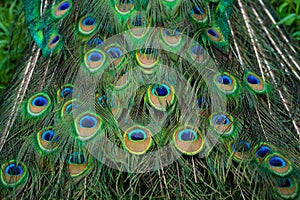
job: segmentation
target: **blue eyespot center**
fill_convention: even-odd
[[[60,36],[58,35],[54,37],[53,38],[50,43],[50,45],[52,45],[58,42],[60,38]]]
[[[71,154],[69,157],[69,163],[72,164],[82,164],[86,163],[86,161],[85,157],[83,153],[79,153],[78,152]]]
[[[219,75],[217,78],[217,82],[218,84],[231,85],[232,83],[232,81],[230,77],[226,75]]]
[[[217,115],[213,116],[213,120],[212,118],[213,124],[220,125],[228,125],[230,123],[230,119],[225,115],[223,114],[219,114],[221,115]]]
[[[275,182],[276,186],[280,188],[289,188],[293,186],[293,183],[291,179],[286,177],[278,177]]]
[[[83,19],[83,22],[82,20],[83,25],[88,26],[94,26],[96,23],[96,19],[95,19],[91,17],[87,17]]]
[[[90,47],[104,46],[103,45],[104,43],[102,39],[97,37],[98,38],[93,38],[89,40],[88,45]]]
[[[13,163],[11,164],[9,164],[5,169],[5,173],[10,176],[18,176],[22,174],[23,172],[22,166],[21,165],[17,165]]]
[[[68,87],[66,88],[64,88],[61,92],[60,96],[63,98],[65,98],[69,96],[69,95],[73,93],[73,89]]]
[[[73,104],[71,103],[68,105],[67,105],[65,109],[66,113],[67,114],[71,113],[73,108]]]
[[[80,120],[79,123],[81,128],[95,128],[97,124],[98,123],[96,118],[92,116],[86,115],[87,116],[83,116]]]
[[[47,130],[43,132],[42,135],[42,140],[49,142],[52,141],[53,137],[54,139],[54,131],[52,130]]]
[[[42,96],[37,96],[39,97],[35,97],[32,102],[33,105],[35,106],[42,107],[47,105],[47,99],[46,98]]]
[[[216,38],[220,38],[219,37],[218,33],[214,30],[212,29],[208,29],[207,33],[208,31],[208,35],[209,34],[214,37]]]
[[[247,78],[247,82],[251,84],[260,84],[260,80],[255,76],[251,75],[248,75]]]
[[[142,26],[143,25],[143,21],[141,16],[139,15],[137,15],[135,20],[134,20],[130,23],[134,26]]]
[[[241,142],[234,143],[232,144],[232,148],[234,152],[247,152],[249,151],[251,146],[250,143],[243,141],[239,141]]]
[[[266,156],[268,154],[272,152],[271,148],[267,146],[261,146],[256,152],[256,156],[260,158],[262,158]]]
[[[114,59],[118,59],[122,57],[123,53],[121,49],[117,47],[112,47],[107,50],[107,54],[109,55]]]
[[[178,29],[164,29],[164,35],[167,36],[176,37],[180,35],[178,34],[180,34]]]
[[[131,131],[129,134],[129,138],[134,141],[142,141],[146,139],[146,135],[145,131],[139,129],[137,130]]]
[[[70,6],[69,2],[65,2],[61,4],[60,5],[58,8],[58,10],[63,11],[63,10],[67,10]]]
[[[196,7],[192,9],[193,14],[200,15],[206,14],[205,13],[205,12],[203,8],[201,7]]]
[[[203,55],[207,52],[205,50],[202,46],[198,45],[196,45],[191,48],[191,53],[195,55]]]
[[[153,95],[161,97],[163,97],[167,96],[170,92],[170,90],[168,86],[164,85],[155,85],[152,90]]]
[[[187,129],[180,131],[178,135],[179,139],[183,141],[193,141],[197,140],[197,134],[194,130],[190,129]]]
[[[284,161],[285,160],[277,156],[273,156],[275,157],[271,157],[269,161],[270,165],[274,167],[282,167],[286,166],[286,162]]]
[[[97,52],[91,52],[88,56],[88,60],[91,62],[98,62],[102,60],[102,58],[103,58],[101,53]]]

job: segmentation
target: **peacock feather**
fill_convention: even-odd
[[[25,19],[23,29],[27,30],[25,38],[27,46],[13,80],[1,98],[0,141],[0,199],[300,199],[300,111],[300,64],[299,49],[280,26],[273,27],[277,19],[269,5],[262,0],[253,1],[243,0],[88,0],[23,0],[23,11],[16,20]]]

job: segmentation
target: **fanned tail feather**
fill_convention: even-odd
[[[300,199],[300,168],[300,128],[299,96],[300,86],[299,47],[293,44],[281,27],[274,27],[276,19],[269,5],[262,0],[255,1],[239,0],[155,0],[151,1],[135,0],[109,0],[97,1],[61,0],[57,1],[23,0],[25,24],[23,28],[28,29],[28,51],[23,53],[24,62],[18,66],[14,79],[1,98],[0,143],[0,199],[43,199],[286,199]]]

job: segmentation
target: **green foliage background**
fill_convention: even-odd
[[[16,67],[20,64],[21,57],[21,53],[25,47],[25,42],[24,37],[26,37],[26,30],[22,27],[23,19],[19,17],[22,9],[22,4],[20,0],[0,0],[0,94],[3,92],[14,72]],[[15,38],[11,38],[14,34]]]
[[[21,0],[0,0],[0,95],[7,85],[14,72],[16,67],[17,67],[22,56],[20,53],[25,48],[26,44],[24,38],[27,34],[26,35],[26,30],[23,30],[21,24],[23,23],[23,19],[17,15],[21,14],[22,5]],[[281,19],[278,24],[279,25],[284,24],[287,28],[287,30],[291,36],[298,45],[300,41],[300,0],[268,0],[274,8]],[[14,40],[11,35],[16,35],[18,39]]]

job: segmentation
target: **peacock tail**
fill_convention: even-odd
[[[252,1],[240,0],[89,0],[23,0],[23,11],[16,20],[25,19],[23,29],[27,30],[24,42],[27,46],[11,84],[1,98],[0,141],[0,199],[300,199],[300,111],[300,64],[299,49],[289,38],[282,27],[275,25],[277,19],[269,5],[262,0]]]

